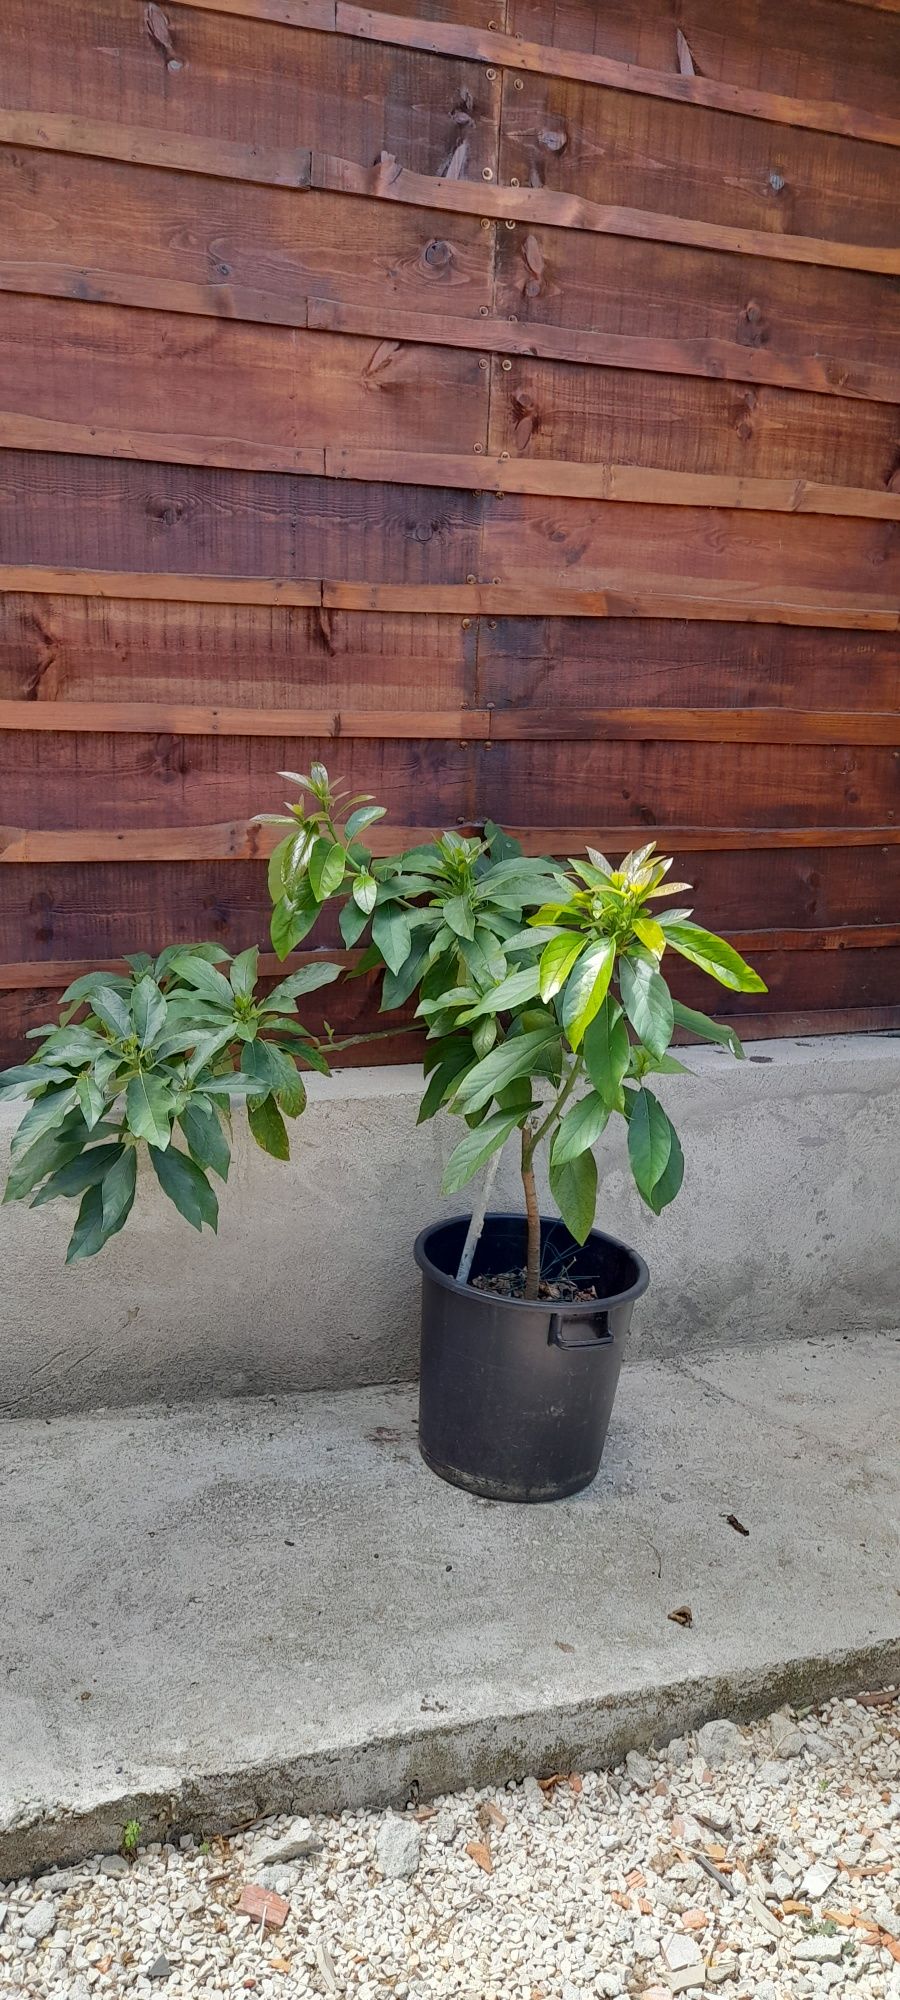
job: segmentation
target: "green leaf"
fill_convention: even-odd
[[[313,926],[318,914],[318,907],[312,898],[312,907],[299,908],[295,902],[285,896],[273,906],[270,921],[270,934],[272,945],[279,959],[285,959]]]
[[[677,1024],[697,1036],[712,1041],[728,1048],[739,1060],[744,1058],[743,1046],[737,1034],[730,1026],[719,1023],[702,1013],[686,1007],[676,999],[673,1003],[674,1018]]]
[[[166,1002],[153,977],[145,974],[134,988],[131,1000],[131,1019],[140,1050],[145,1050],[155,1041],[166,1021],[167,1009]]]
[[[668,922],[664,925],[667,941],[681,955],[730,990],[744,992],[764,992],[768,990],[765,983],[733,947],[721,938],[692,923]]]
[[[211,1034],[197,1036],[194,1040],[194,1051],[186,1067],[186,1077],[189,1082],[193,1082],[202,1070],[224,1049],[235,1039],[235,1028],[233,1022]]]
[[[377,899],[377,883],[369,868],[361,868],[355,876],[352,887],[353,901],[366,917],[371,915],[375,907]]]
[[[171,969],[179,978],[200,994],[205,1002],[227,1010],[230,1015],[233,1011],[234,995],[228,979],[203,957],[185,951],[175,955],[171,963]]]
[[[457,895],[447,899],[442,905],[442,913],[445,923],[457,937],[473,941],[475,933],[475,915],[467,896]]]
[[[549,1181],[551,1192],[566,1226],[577,1243],[584,1243],[593,1224],[596,1209],[597,1189],[597,1167],[593,1153],[589,1149],[581,1152],[574,1158],[556,1164],[551,1157],[549,1169]]]
[[[273,1098],[269,1095],[260,1103],[248,1103],[248,1123],[252,1134],[258,1146],[276,1159],[287,1160],[290,1155],[289,1139],[284,1121]]]
[[[323,838],[316,842],[309,859],[308,870],[309,880],[314,894],[320,903],[339,890],[343,882],[346,864],[345,848],[339,843],[331,843]]]
[[[110,989],[127,998],[131,991],[131,982],[126,976],[97,971],[81,976],[71,983],[61,995],[59,1003],[61,1024],[67,1024],[79,1007],[97,991],[104,988]]]
[[[105,1104],[104,1096],[97,1083],[87,1072],[77,1078],[76,1088],[77,1099],[89,1130],[93,1128],[102,1116]]]
[[[345,824],[345,834],[348,840],[352,840],[369,826],[386,815],[386,808],[375,805],[365,805],[351,813]]]
[[[17,1161],[47,1132],[60,1126],[77,1101],[75,1084],[58,1087],[51,1087],[45,1090],[42,1096],[34,1101],[20,1123],[11,1141],[10,1154],[13,1161]]]
[[[546,1002],[551,1000],[564,984],[584,947],[584,935],[580,932],[571,933],[567,931],[553,936],[543,951],[540,962],[540,996]]]
[[[467,1010],[461,1018],[468,1023],[476,1020],[483,1016],[494,1015],[502,1011],[512,1011],[538,994],[539,972],[535,965],[511,973],[489,992],[483,996],[475,1006]]]
[[[595,1091],[590,1091],[567,1112],[561,1121],[554,1138],[551,1153],[551,1162],[559,1166],[578,1157],[586,1149],[592,1147],[608,1122],[610,1111]]]
[[[626,1013],[640,1040],[654,1055],[661,1056],[670,1043],[674,1027],[673,1003],[667,984],[652,964],[646,960],[623,957],[619,966],[619,986]]]
[[[410,954],[412,941],[409,917],[399,904],[387,902],[377,908],[372,921],[372,939],[392,974],[399,974]]]
[[[385,968],[379,1011],[383,1013],[393,1011],[405,1004],[419,983],[427,961],[428,947],[427,942],[418,950],[413,950],[397,975]]]
[[[640,1193],[649,1204],[651,1194],[666,1169],[670,1154],[673,1129],[661,1105],[649,1090],[641,1088],[635,1095],[629,1120],[628,1133],[628,1151],[633,1177]]]
[[[496,1113],[467,1133],[452,1152],[445,1168],[441,1186],[445,1195],[458,1192],[504,1143],[519,1122],[515,1113]]]
[[[150,1072],[143,1072],[131,1078],[127,1086],[125,1102],[127,1124],[136,1137],[145,1138],[151,1146],[161,1149],[168,1148],[171,1135],[171,1122],[175,1101],[172,1091],[163,1078]]]
[[[616,1109],[623,1078],[628,1068],[630,1045],[626,1026],[618,1002],[608,993],[595,1018],[586,1030],[583,1042],[583,1052],[586,1069],[596,1091],[608,1110]]]
[[[682,1149],[677,1135],[670,1122],[670,1152],[666,1166],[653,1188],[648,1198],[648,1204],[656,1215],[677,1196],[682,1184],[684,1173],[684,1159]]]
[[[657,957],[661,956],[666,946],[666,934],[661,925],[652,917],[636,917],[633,922],[633,931],[643,945]]]
[[[48,1083],[71,1084],[72,1078],[66,1069],[35,1061],[11,1067],[0,1073],[0,1101],[28,1096]]]
[[[104,1242],[124,1226],[134,1202],[137,1176],[137,1157],[135,1148],[130,1146],[123,1149],[120,1159],[114,1163],[103,1179],[100,1189],[102,1200],[102,1230]]]
[[[488,1103],[498,1090],[518,1076],[534,1073],[537,1060],[557,1037],[557,1029],[546,1027],[509,1038],[478,1062],[457,1087],[456,1099],[461,1109],[468,1113],[477,1110]]]
[[[260,1012],[264,1015],[280,1011],[301,995],[315,990],[336,980],[340,975],[341,967],[331,962],[322,961],[304,966],[278,985],[261,1004]]]
[[[267,878],[270,900],[276,904],[283,895],[285,886],[284,869],[288,853],[293,844],[295,836],[292,832],[278,842],[269,857]]]
[[[231,965],[229,975],[229,982],[234,995],[239,998],[250,999],[254,991],[258,974],[258,947],[252,946],[236,956]]]
[[[472,1064],[473,1057],[471,1044],[467,1040],[445,1045],[447,1051],[433,1069],[421,1102],[416,1124],[422,1124],[434,1116],[447,1096],[451,1094],[454,1084],[464,1070]]]
[[[606,995],[615,962],[616,948],[613,940],[604,938],[588,945],[576,962],[568,977],[562,997],[561,1012],[563,1026],[572,1049],[577,1050],[590,1023],[596,1015]]]
[[[26,1197],[46,1175],[56,1170],[81,1153],[89,1137],[83,1117],[79,1111],[69,1115],[62,1126],[44,1132],[15,1163],[8,1177],[3,1198],[4,1204]],[[95,1137],[108,1132],[109,1127],[97,1126],[94,1133]]]
[[[124,1148],[120,1143],[106,1143],[87,1148],[51,1174],[34,1196],[30,1205],[35,1208],[57,1198],[72,1198],[82,1195],[86,1189],[100,1182],[108,1171],[122,1155]]]
[[[221,1180],[227,1181],[230,1164],[230,1147],[216,1111],[207,1103],[193,1101],[178,1115],[178,1123],[185,1137],[190,1155],[197,1165],[216,1173]]]
[[[218,1200],[204,1173],[192,1159],[171,1146],[164,1151],[151,1144],[149,1148],[149,1157],[155,1173],[163,1191],[189,1223],[199,1231],[206,1222],[216,1232],[218,1221]]]
[[[121,994],[107,983],[95,990],[90,1003],[92,1012],[107,1030],[117,1039],[126,1041],[131,1038],[133,1031],[129,1008]]]
[[[103,1229],[103,1204],[101,1188],[99,1184],[89,1186],[83,1196],[74,1228],[67,1248],[66,1265],[93,1256],[102,1248],[105,1240]]]
[[[338,921],[341,934],[345,946],[350,950],[355,945],[365,929],[368,921],[368,913],[350,900],[341,909]]]

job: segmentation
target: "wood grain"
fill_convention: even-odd
[[[0,862],[10,864],[124,862],[246,861],[266,856],[275,844],[273,830],[237,820],[210,825],[176,825],[141,828],[39,828],[9,825],[0,826]],[[779,850],[884,849],[900,844],[900,828],[895,824],[876,826],[831,826],[824,824],[811,826],[695,826],[655,824],[651,830],[660,852],[754,854]],[[647,825],[595,826],[587,817],[583,825],[526,828],[510,825],[509,830],[528,854],[566,854],[584,849],[586,842],[625,852],[650,831]],[[373,828],[369,847],[375,854],[391,854],[443,832],[439,822],[433,826]]]

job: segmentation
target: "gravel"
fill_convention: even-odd
[[[124,1875],[110,1870],[108,1857],[4,1889],[8,1910],[0,1934],[0,1995],[17,2000],[183,2000],[400,2000],[670,2000],[673,1993],[716,1995],[732,2000],[900,2000],[900,1692],[885,1706],[834,1701],[813,1715],[787,1713],[740,1731],[724,1717],[663,1750],[640,1752],[609,1773],[555,1774],[552,1779],[452,1795],[403,1814],[355,1811],[305,1822],[287,1814],[231,1837],[143,1847]],[[236,1913],[243,1888],[258,1881],[261,1858],[269,1856],[290,1911],[279,1930]],[[804,1738],[787,1758],[772,1754],[789,1729]],[[384,1867],[392,1854],[410,1874]]]

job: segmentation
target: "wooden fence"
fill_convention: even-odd
[[[4,0],[0,34],[0,940],[0,1053],[5,1056],[84,964],[202,934],[236,948],[266,936],[265,841],[248,816],[280,805],[278,770],[315,757],[389,806],[388,851],[431,828],[502,819],[536,852],[653,838],[677,853],[705,919],[735,935],[768,980],[769,995],[725,1002],[761,1034],[900,1025],[900,430],[899,426],[900,0],[461,0],[401,0],[377,12],[335,0]],[[343,1024],[370,1019],[373,995],[362,980],[331,1008]],[[401,1035],[379,1057],[409,1053]]]

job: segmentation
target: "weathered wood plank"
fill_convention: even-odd
[[[136,599],[160,602],[243,605],[319,606],[322,593],[320,582],[233,576],[180,575],[172,572],[138,572],[59,568],[50,564],[0,564],[0,591],[84,596],[101,599]]]
[[[500,181],[555,190],[586,202],[621,204],[647,211],[664,211],[711,230],[726,226],[762,235],[772,248],[790,235],[809,240],[827,238],[856,244],[892,246],[896,241],[895,221],[900,165],[895,148],[870,147],[845,138],[736,119],[726,113],[667,102],[649,106],[624,91],[598,90],[583,82],[559,81],[533,75],[505,82]],[[313,180],[319,179],[314,151]]]
[[[305,737],[337,744],[349,740],[451,740],[531,742],[675,741],[693,743],[859,744],[882,747],[900,743],[900,713],[872,711],[823,711],[730,707],[695,709],[656,708],[564,709],[470,707],[450,710],[394,708],[285,709],[205,706],[137,700],[85,702],[43,696],[29,700],[0,700],[0,732],[103,733],[258,738]]]
[[[689,0],[677,15],[698,74],[705,79],[744,89],[817,100],[837,106],[875,110],[894,119],[900,116],[900,25],[875,13],[850,23],[840,0],[736,0],[725,18],[714,0]],[[590,0],[510,0],[508,31],[527,40],[563,47],[569,55],[599,55],[626,64],[668,73],[678,69],[675,21],[666,0],[616,0],[613,6],[599,8]]]
[[[142,863],[251,860],[268,855],[275,841],[271,829],[237,820],[213,825],[162,826],[119,829],[103,827],[43,828],[7,825],[0,827],[0,864]],[[877,826],[836,826],[824,823],[811,826],[692,826],[654,823],[652,831],[661,852],[751,854],[781,850],[888,849],[900,844],[900,828],[896,823]],[[510,824],[509,829],[527,854],[567,854],[583,848],[587,840],[613,851],[626,850],[649,831],[647,825],[598,826],[588,812],[582,825],[547,825],[536,829]],[[444,829],[439,823],[431,828],[399,826],[373,828],[369,844],[374,854],[396,853]],[[467,817],[460,825],[478,824]]]
[[[139,692],[141,700],[288,709],[304,704],[330,708],[378,706],[427,709],[475,706],[476,622],[455,618],[325,613],[318,608],[271,604],[158,603],[144,598],[45,596],[0,591],[0,697],[9,700],[128,701]],[[833,705],[849,705],[854,698],[851,684]]]
[[[168,462],[314,474],[325,472],[324,445],[354,441],[362,447],[472,453],[476,444],[487,447],[489,378],[475,351],[406,344],[205,319],[172,319],[168,313],[20,296],[6,298],[0,326],[0,443],[18,447],[132,457]]]
[[[122,135],[130,129],[164,131],[175,150],[180,139],[256,148],[263,130],[266,147],[275,150],[325,146],[368,162],[386,147],[422,173],[438,177],[463,140],[466,170],[479,180],[484,165],[494,166],[500,86],[485,79],[484,65],[454,58],[440,62],[412,48],[369,44],[313,29],[290,33],[277,24],[178,5],[169,14],[172,55],[169,60],[147,30],[144,7],[133,0],[82,0],[74,12],[68,0],[5,0],[3,19],[3,88],[8,109],[111,122]]]

